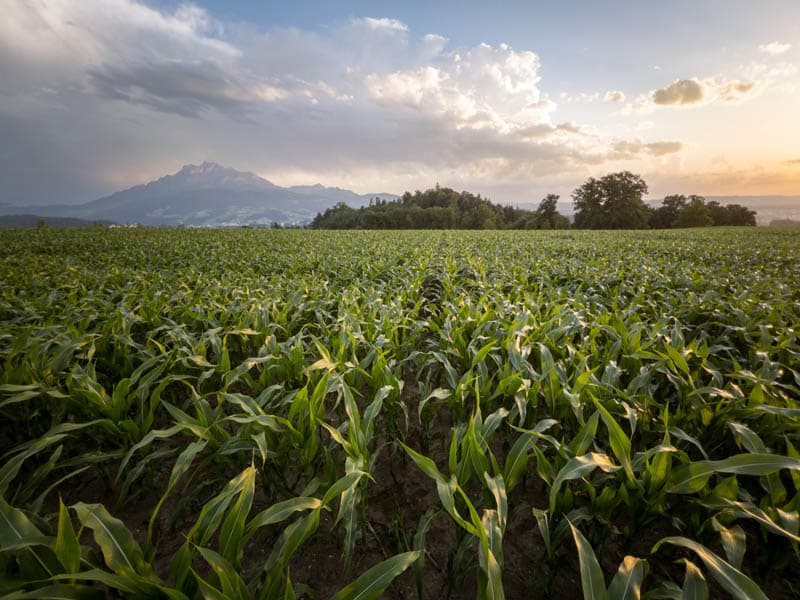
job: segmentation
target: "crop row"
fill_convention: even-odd
[[[204,598],[382,597],[570,598],[788,597],[800,593],[797,566],[800,537],[800,347],[794,327],[800,320],[799,233],[791,230],[735,229],[657,232],[380,232],[130,230],[42,231],[0,234],[0,593],[9,598],[137,597]]]

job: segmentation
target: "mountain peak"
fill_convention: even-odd
[[[198,175],[228,171],[236,171],[225,167],[215,162],[205,161],[200,165],[190,164],[184,165],[177,174],[190,175]]]
[[[262,188],[267,187],[276,187],[271,182],[251,172],[241,171],[210,161],[206,161],[200,164],[186,164],[175,174],[166,178],[192,185],[204,187],[213,187],[242,186]]]

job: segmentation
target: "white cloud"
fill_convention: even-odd
[[[578,93],[561,92],[560,97],[563,101],[569,104],[574,103],[595,103],[603,97],[600,92],[576,92]]]
[[[791,49],[792,45],[788,43],[783,43],[776,41],[774,41],[767,44],[761,45],[758,47],[761,52],[776,56],[783,54]]]
[[[714,104],[732,104],[741,103],[757,97],[768,90],[784,89],[787,79],[797,71],[796,67],[788,63],[770,65],[754,62],[740,68],[740,78],[730,78],[719,75],[702,78],[697,77],[674,80],[665,86],[637,96],[623,107],[621,114],[645,114],[663,108],[708,106]]]
[[[366,17],[364,18],[353,18],[350,22],[354,25],[363,25],[373,30],[384,30],[404,32],[408,32],[408,26],[399,20],[387,18],[376,18]]]
[[[363,81],[370,98],[382,105],[409,108],[424,114],[442,117],[452,122],[455,127],[490,128],[506,133],[514,129],[548,121],[550,113],[556,106],[542,95],[537,87],[539,58],[533,52],[518,52],[505,45],[493,47],[484,43],[466,50],[441,54],[427,66],[386,73],[372,73],[364,77]]]
[[[652,160],[680,149],[676,142],[607,139],[600,130],[584,124],[553,122],[557,104],[540,89],[540,59],[535,52],[502,44],[454,47],[440,34],[412,37],[406,24],[391,18],[355,18],[317,33],[280,27],[261,32],[247,26],[220,22],[203,9],[188,3],[171,12],[155,10],[134,0],[9,0],[0,23],[0,134],[13,142],[4,149],[0,178],[11,194],[56,197],[71,185],[89,190],[135,177],[155,176],[186,163],[211,157],[236,167],[266,173],[301,173],[344,182],[361,173],[367,181],[378,174],[403,189],[436,181],[477,182],[482,177],[501,188],[506,181],[518,186],[558,173],[581,178],[589,167]],[[599,92],[580,99],[601,100]],[[42,189],[43,181],[53,181],[51,190]]]
[[[622,103],[625,101],[626,96],[622,91],[616,90],[610,90],[605,93],[604,98],[605,102]]]

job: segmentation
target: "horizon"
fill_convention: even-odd
[[[666,7],[626,1],[613,5],[574,1],[568,8],[509,4],[491,12],[477,3],[394,6],[387,3],[305,4],[301,7],[265,6],[254,2],[97,0],[30,3],[12,0],[0,22],[0,107],[2,203],[19,206],[84,203],[175,172],[183,165],[209,161],[258,175],[282,187],[318,184],[366,193],[401,193],[434,185],[475,192],[501,203],[532,204],[549,192],[560,194],[563,205],[586,178],[624,169],[640,173],[649,184],[648,200],[679,192],[709,197],[800,196],[800,117],[792,99],[800,88],[800,5],[775,0],[760,8],[745,2],[675,2]]]
[[[322,189],[346,191],[352,191],[363,196],[395,196],[399,198],[406,192],[411,193],[428,190],[440,185],[438,182],[423,188],[397,190],[374,190],[362,193],[337,186],[327,186],[318,182],[284,185],[252,172],[238,169],[234,166],[221,164],[215,161],[206,160],[199,163],[186,163],[174,172],[164,174],[154,179],[137,182],[126,188],[113,191],[105,196],[64,204],[70,206],[79,206],[87,204],[154,183],[162,179],[176,176],[187,169],[200,168],[208,165],[226,170],[231,170],[241,174],[254,175],[262,179],[267,183],[290,190],[294,188],[311,188],[318,187]],[[768,194],[766,195],[715,195],[701,196],[707,199],[715,199],[768,201],[777,199],[800,200],[800,194]],[[497,199],[487,196],[483,196],[488,200],[500,205],[509,205],[528,206],[537,205],[541,199],[534,199],[522,201],[505,201],[501,198]],[[664,197],[657,197],[650,194],[643,196],[644,203],[653,204],[661,202]],[[573,204],[573,198],[569,195],[565,197],[559,196],[558,205],[564,206]],[[6,206],[21,207],[29,206],[36,207],[41,205],[4,203]],[[455,188],[449,188],[459,192],[468,190],[459,190]]]

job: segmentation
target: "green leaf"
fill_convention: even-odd
[[[412,551],[396,555],[367,570],[353,582],[334,595],[331,600],[374,600],[378,598],[393,580],[415,562],[420,556],[420,551]]]
[[[567,481],[580,478],[599,468],[607,473],[617,471],[620,467],[613,464],[607,455],[598,453],[589,453],[584,455],[575,457],[567,462],[557,474],[550,489],[550,513],[552,518],[555,510],[558,494],[563,483]]]
[[[219,581],[222,593],[229,598],[248,598],[247,586],[231,563],[219,554],[208,548],[200,547],[196,548],[211,568]]]
[[[326,492],[322,500],[322,504],[326,506],[341,495],[345,491],[355,485],[363,476],[369,476],[365,471],[354,471],[349,473],[348,473],[334,483]]]
[[[322,501],[316,498],[310,497],[298,497],[279,502],[260,512],[247,523],[243,540],[245,544],[258,528],[284,521],[294,513],[299,511],[310,510],[315,510],[323,506]]]
[[[609,443],[614,454],[619,461],[630,481],[635,481],[632,467],[631,456],[631,440],[612,416],[595,397],[591,397],[600,414],[608,431],[609,437]]]
[[[106,596],[103,591],[96,588],[82,585],[70,584],[55,584],[39,588],[32,591],[19,591],[2,596],[2,600],[103,600]]]
[[[579,530],[569,523],[577,549],[578,549],[580,568],[580,574],[584,600],[605,600],[607,596],[603,573],[598,562],[594,551],[589,543]]]
[[[273,551],[264,566],[264,571],[270,573],[276,566],[282,568],[286,565],[293,554],[302,544],[316,532],[319,524],[320,515],[320,511],[318,508],[307,515],[299,518],[285,529],[278,540],[273,547]]]
[[[62,571],[61,565],[51,550],[38,544],[28,543],[29,540],[43,537],[42,533],[28,518],[23,511],[11,506],[0,495],[0,551],[8,549],[21,544],[24,549],[24,556],[31,558],[23,560],[22,567],[30,567],[30,578],[43,578],[50,577]]]
[[[631,556],[625,556],[609,586],[607,593],[608,597],[614,600],[639,600],[641,593],[641,585],[645,574],[644,563],[642,559]]]
[[[538,509],[534,507],[532,510],[537,523],[538,528],[542,536],[547,554],[551,560],[553,556],[553,551],[550,534],[549,516],[547,510]]]
[[[490,477],[488,473],[483,473],[487,488],[495,499],[497,509],[498,521],[501,532],[505,532],[508,515],[508,502],[505,484],[502,476],[498,475],[494,477]]]
[[[219,535],[218,546],[220,554],[234,565],[238,566],[242,548],[241,542],[245,529],[246,520],[251,508],[255,489],[255,483],[256,469],[251,466],[244,471],[242,488],[236,501],[230,509],[222,524]]]
[[[728,425],[734,435],[738,444],[746,449],[749,453],[768,453],[768,449],[758,435],[745,425],[733,421],[729,421]]]
[[[180,479],[189,469],[196,455],[202,451],[206,446],[206,441],[191,442],[181,453],[173,466],[167,488],[159,500],[149,519],[146,541],[146,547],[150,548],[152,537],[152,531],[158,514],[163,504],[174,489]]]
[[[477,352],[473,358],[471,364],[472,369],[484,361],[490,352],[494,347],[496,343],[494,340],[492,340],[486,344]]]
[[[777,523],[764,511],[750,502],[740,502],[734,501],[718,496],[713,496],[700,504],[704,506],[717,510],[724,510],[736,518],[750,518],[755,520],[762,526],[776,534],[786,537],[795,542],[800,542],[800,538],[796,531],[791,531],[787,529],[781,524]],[[797,511],[793,513],[795,522],[797,521]]]
[[[655,545],[652,552],[657,551],[660,546],[665,543],[681,546],[694,551],[703,562],[716,581],[735,598],[743,600],[768,600],[767,597],[755,582],[702,545],[685,537],[676,536],[664,538]]]
[[[130,460],[137,450],[147,446],[157,439],[165,439],[173,436],[181,432],[184,428],[184,424],[177,424],[165,430],[153,430],[149,432],[136,444],[130,448],[121,462],[116,476],[115,483],[118,483],[122,473]]]
[[[524,433],[519,436],[506,457],[503,474],[507,489],[510,491],[515,487],[526,471],[528,460],[528,453],[533,436],[532,434]]]
[[[433,461],[429,458],[415,451],[404,444],[403,447],[407,453],[422,471],[430,478],[438,482],[441,481],[446,483],[447,479],[438,469]]]
[[[770,454],[740,454],[716,461],[697,461],[674,468],[671,477],[668,492],[677,494],[696,493],[704,488],[709,478],[716,473],[724,473],[761,476],[770,474],[785,468],[795,471],[800,471],[800,460],[786,456]]]
[[[288,568],[287,567],[286,582],[286,586],[283,597],[283,600],[296,600],[296,594],[294,590]]]
[[[420,519],[413,541],[415,550],[419,552],[419,557],[416,563],[415,570],[415,574],[418,598],[423,598],[424,568],[425,553],[424,550],[426,536],[435,517],[439,515],[442,510],[438,506],[427,510]]]
[[[57,528],[57,533],[54,545],[54,551],[67,573],[75,573],[79,570],[81,556],[80,545],[72,524],[68,509],[59,498],[59,516]]]
[[[665,348],[670,359],[675,366],[676,367],[687,376],[691,376],[688,364],[682,353],[669,344],[665,344]]]
[[[189,533],[188,539],[195,541],[199,545],[204,546],[216,531],[225,516],[232,501],[246,486],[250,485],[250,481],[253,476],[254,467],[248,467],[228,483],[222,491],[204,505],[196,522]]]
[[[532,440],[540,434],[559,422],[553,419],[542,419],[534,426],[533,430],[527,431],[523,430],[506,457],[504,467],[503,476],[506,483],[506,487],[509,491],[515,487],[525,472],[528,464],[528,452],[531,448]]]
[[[24,461],[35,454],[65,438],[67,434],[59,434],[55,435],[46,435],[36,439],[33,443],[27,444],[24,450],[5,460],[5,464],[0,469],[0,494],[4,493],[19,471]]]
[[[102,504],[86,504],[81,502],[72,506],[76,513],[82,525],[92,530],[96,542],[102,551],[105,563],[114,573],[125,576],[136,574],[144,576],[151,576],[153,572],[151,566],[145,562],[142,552],[131,533],[120,520],[111,516]]]
[[[577,455],[583,455],[588,450],[595,438],[600,416],[600,412],[596,410],[581,428],[578,433],[569,444],[569,448]]]
[[[705,578],[699,568],[691,561],[684,559],[686,569],[684,581],[680,596],[681,600],[708,600],[709,595]]]
[[[137,574],[125,575],[114,574],[101,569],[96,568],[72,574],[57,575],[52,578],[57,581],[64,580],[95,581],[109,587],[126,593],[135,598],[146,598],[156,600],[166,597],[171,600],[188,600],[186,596],[178,590],[162,585],[152,578],[147,578]]]
[[[724,526],[714,517],[711,521],[714,529],[720,533],[722,546],[728,560],[735,568],[740,569],[746,549],[746,536],[744,531],[740,526],[736,525],[729,528]]]

